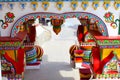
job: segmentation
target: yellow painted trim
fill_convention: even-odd
[[[92,4],[93,9],[96,10],[97,10],[97,9],[99,6],[99,1],[94,1]],[[95,7],[95,4],[98,4],[98,7]]]
[[[45,1],[43,2],[42,3],[42,8],[45,10],[49,9],[47,8],[49,7],[49,2]],[[47,7],[45,7],[43,6],[46,4],[48,5]]]
[[[34,11],[35,11],[38,6],[38,2],[31,2],[31,6]],[[36,6],[36,8],[33,8],[33,4],[37,5]]]
[[[73,1],[72,0],[71,5],[72,10],[76,10],[76,9],[78,6],[78,2],[77,1]],[[76,7],[73,7],[74,4],[76,4]]]
[[[63,6],[63,1],[62,3],[62,1],[60,1],[56,3],[56,6],[58,10],[61,10]],[[60,4],[62,5],[62,7],[61,8],[57,6]]]
[[[82,6],[83,10],[86,10],[88,8],[89,4],[89,2],[88,1],[84,1],[81,3],[81,8]],[[87,4],[87,7],[84,7],[85,4]]]
[[[115,52],[118,59],[120,59],[120,48],[106,48],[101,50],[103,51],[101,52],[102,56],[101,55],[101,60],[105,58],[109,55],[111,51],[114,51]]]
[[[120,8],[115,5],[120,4],[120,1],[115,0],[117,1],[114,2],[114,6],[115,10],[118,10]]]
[[[109,4],[110,7],[110,1],[104,1],[103,6],[105,10],[108,10],[109,7],[106,7],[106,4]]]

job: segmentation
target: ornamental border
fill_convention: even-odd
[[[115,46],[116,44],[116,46],[120,45],[120,40],[98,40],[96,41],[98,45],[103,46],[107,45],[108,46]]]
[[[37,12],[33,13],[29,13],[25,15],[24,15],[17,20],[13,25],[11,32],[10,36],[11,34],[11,37],[14,37],[17,33],[18,28],[16,28],[20,25],[19,24],[23,23],[26,19],[37,18],[39,15],[41,19],[41,16],[43,18],[44,17],[48,18],[52,17],[53,18],[57,17],[58,18],[62,18],[66,19],[67,18],[71,18],[75,16],[77,18],[82,17],[86,17],[86,16],[90,19],[92,19],[93,17],[94,21],[99,22],[97,24],[100,32],[101,32],[103,36],[108,36],[108,33],[106,25],[101,18],[100,18],[96,15],[92,13],[86,12],[72,12],[58,13],[43,12]]]
[[[49,1],[49,2],[58,2],[58,0],[0,0],[0,2],[33,2],[33,1],[36,1],[37,2]],[[66,1],[66,2],[70,2],[73,1],[73,0],[59,0],[64,2]],[[74,1],[82,2],[83,0],[74,0]],[[86,0],[91,2],[95,0]],[[98,0],[98,1],[104,1],[104,0]],[[110,0],[110,1],[114,1],[114,0]],[[96,1],[97,1],[97,0]]]
[[[100,46],[100,48],[120,48],[120,46],[118,45],[113,45],[109,46],[107,45],[103,45],[105,46]]]

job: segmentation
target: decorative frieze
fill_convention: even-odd
[[[0,42],[0,50],[11,50],[15,49],[15,50],[19,48],[21,46],[21,42]]]
[[[101,32],[103,36],[108,36],[107,28],[105,24],[102,20],[100,20],[102,19],[97,16],[91,13],[85,12],[70,12],[64,13],[58,14],[60,13],[56,14],[58,13],[51,13],[43,12],[40,12],[36,13],[32,13],[25,15],[17,20],[13,26],[12,33],[11,31],[11,35],[13,38],[16,34],[16,30],[17,31],[19,26],[23,24],[23,22],[29,19],[34,18],[34,19],[39,18],[46,18],[55,19],[53,18],[59,19],[63,19],[75,17],[78,18],[86,18],[87,17],[89,19],[95,21],[93,22],[97,22],[98,28],[99,26],[100,32]]]
[[[97,44],[102,46],[107,45],[120,45],[120,40],[97,40]]]
[[[58,9],[59,10],[61,10],[63,6],[64,2],[70,2],[69,8],[70,6],[72,10],[76,10],[76,8],[82,8],[84,10],[88,10],[86,9],[90,7],[90,6],[95,10],[99,9],[100,5],[101,6],[106,10],[107,10],[112,6],[113,6],[115,10],[119,10],[120,6],[120,1],[118,0],[119,1],[115,0],[116,1],[112,0],[58,0],[60,1],[56,0],[44,0],[46,1],[42,0],[0,0],[1,3],[0,3],[0,9],[2,9],[4,7],[3,4],[1,4],[2,3],[7,4],[7,7],[12,10],[13,8],[14,10],[15,5],[17,5],[21,7],[19,8],[25,9],[26,5],[31,5],[31,6],[30,8],[34,10],[36,10],[38,7],[38,5],[42,5],[40,6],[46,11],[49,7],[54,1],[54,7]],[[27,4],[30,2],[32,4]],[[100,3],[102,2],[102,4],[98,4]]]

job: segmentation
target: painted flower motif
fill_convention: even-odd
[[[112,13],[111,12],[107,12],[104,16],[106,18],[108,18],[112,16]]]
[[[13,13],[9,12],[5,14],[7,15],[6,16],[9,18],[13,19],[15,17]]]
[[[13,13],[9,12],[7,14],[6,12],[5,18],[5,22],[10,23],[12,23],[13,22],[15,17]]]
[[[104,17],[106,22],[110,23],[114,21],[114,17],[113,13],[109,12],[108,12],[106,13],[105,13]]]

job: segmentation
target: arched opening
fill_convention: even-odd
[[[40,22],[44,25],[46,25],[47,20],[44,19],[48,18],[52,19],[55,18],[62,19],[71,18],[75,17],[80,19],[85,18],[83,19],[88,20],[86,19],[90,20],[94,22],[92,23],[97,22],[97,24],[92,24],[87,28],[91,30],[93,29],[94,30],[98,30],[103,34],[101,35],[106,36],[108,35],[106,26],[102,20],[98,17],[95,15],[90,13],[80,12],[63,13],[62,14],[50,13],[44,13],[40,12],[42,13],[33,13],[25,15],[16,21],[14,25],[13,26],[11,33],[11,36],[14,37],[17,31],[17,26],[18,26],[24,23],[25,21],[25,20],[29,19],[27,20],[31,19],[30,15],[31,16],[33,16],[32,18],[40,18],[41,21]],[[68,64],[69,58],[68,56],[69,56],[68,51],[69,51],[69,47],[72,46],[70,45],[76,43],[74,42],[75,41],[71,42],[67,40],[65,42],[65,40],[60,42],[59,40],[53,40],[53,41],[48,44],[48,43],[43,46],[44,48],[45,51],[46,49],[45,53],[50,53],[48,54],[53,56],[51,57],[46,54],[44,54],[43,58],[44,58],[43,62],[47,64],[44,64],[44,67],[48,65],[51,65],[51,67],[48,67],[52,69],[50,70],[54,69],[57,69],[55,70],[54,70],[55,72],[53,74],[57,76],[55,73],[57,72],[55,71],[58,70],[59,71],[63,69],[61,69],[62,67],[59,68],[58,66],[59,64],[59,66],[62,65],[64,66]],[[75,26],[69,26],[70,29],[72,27],[77,31],[78,28],[75,28]],[[85,24],[86,26],[86,21],[83,20],[81,23],[84,25]],[[66,70],[71,71],[70,67],[69,70],[67,69],[69,68],[64,69]],[[99,27],[93,27],[97,25]],[[73,80],[73,78],[68,79],[71,80]],[[65,57],[60,57],[60,56],[64,56]],[[63,71],[59,72],[59,73],[63,73],[61,72]],[[59,32],[58,37],[60,34]],[[52,80],[54,78],[50,79]],[[52,31],[52,26],[51,29]],[[68,54],[68,55],[64,55],[67,54]],[[57,63],[57,66],[54,65],[56,65]],[[59,62],[56,62],[57,61]],[[52,66],[53,65],[55,66]]]
[[[91,22],[96,22],[98,26],[99,30],[102,34],[104,36],[108,36],[108,33],[107,28],[105,24],[102,20],[102,19],[95,15],[91,13],[85,12],[71,12],[58,14],[56,13],[39,12],[37,13],[30,13],[25,15],[20,18],[15,22],[11,31],[11,36],[14,37],[15,36],[18,29],[16,28],[21,24],[23,24],[23,22],[29,19],[36,18],[42,18],[40,19],[48,18],[52,19],[53,18],[63,19],[76,17],[77,18],[83,18],[90,19]]]

